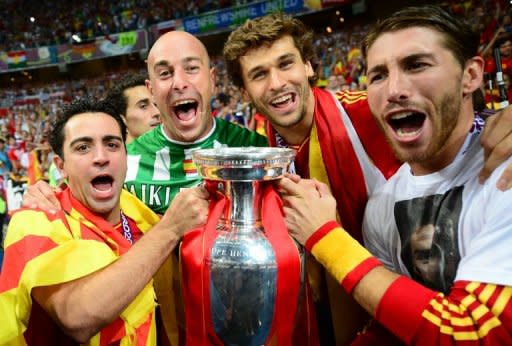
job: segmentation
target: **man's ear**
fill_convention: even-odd
[[[307,77],[310,78],[314,76],[314,70],[310,61],[309,60],[305,62],[305,66],[306,72]]]
[[[152,82],[148,79],[145,80],[145,85],[148,90],[151,94],[152,95],[153,95],[151,83]]]
[[[216,94],[216,87],[217,75],[217,71],[215,67],[211,67],[209,72],[210,74],[211,90],[211,94],[214,95]]]
[[[462,85],[462,91],[464,96],[471,94],[482,85],[483,81],[484,62],[483,58],[479,56],[475,56],[466,62],[463,76]]]
[[[245,88],[241,87],[243,88],[240,88],[242,98],[243,102],[252,102],[251,98],[250,98],[248,93]]]
[[[64,168],[64,161],[59,155],[55,154],[53,158],[53,162],[54,162],[61,175],[64,179],[68,179],[67,173],[66,172]]]

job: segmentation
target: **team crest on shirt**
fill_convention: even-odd
[[[197,178],[198,176],[198,172],[197,168],[192,159],[192,152],[197,149],[195,148],[193,149],[185,149],[184,152],[184,159],[182,162],[183,166],[183,170],[187,178]]]

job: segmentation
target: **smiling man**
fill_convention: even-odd
[[[286,221],[290,231],[360,304],[394,335],[406,344],[445,345],[507,345],[512,344],[512,258],[509,253],[512,243],[512,191],[500,191],[495,184],[511,159],[500,165],[484,184],[479,184],[478,173],[484,163],[484,151],[480,142],[482,123],[474,114],[472,93],[482,85],[484,61],[477,53],[479,39],[469,26],[435,6],[405,8],[381,21],[368,33],[363,46],[367,61],[368,75],[368,101],[376,119],[383,129],[396,154],[406,162],[391,179],[370,198],[365,214],[364,231],[366,250],[335,221],[335,202],[326,185],[310,181],[283,179],[281,186],[284,193]],[[367,332],[358,344],[384,344],[385,337]]]
[[[295,172],[304,178],[315,178],[329,185],[338,203],[339,217],[349,233],[362,242],[362,223],[365,206],[369,195],[397,170],[400,164],[393,154],[382,133],[372,117],[365,92],[335,94],[311,86],[314,73],[311,65],[314,54],[312,35],[300,20],[281,14],[273,14],[248,21],[231,34],[224,48],[224,54],[228,70],[235,84],[241,87],[243,95],[251,100],[257,111],[268,119],[270,125],[267,130],[270,144],[274,146],[288,146],[297,150],[294,165]],[[364,323],[365,315],[357,305],[343,291],[330,275],[325,275],[317,263],[312,261],[308,264],[309,282],[316,309],[312,313],[317,319],[310,318],[307,326],[313,343],[317,342],[328,345],[348,344]]]
[[[267,146],[267,139],[260,135],[218,118],[212,117],[210,102],[215,86],[215,70],[210,65],[210,61],[205,47],[198,39],[188,33],[175,31],[164,34],[155,43],[149,52],[147,63],[149,78],[146,83],[156,105],[160,111],[162,125],[141,136],[128,146],[128,171],[126,179],[126,188],[137,196],[152,209],[158,213],[163,213],[170,202],[180,189],[195,186],[201,181],[195,166],[192,161],[192,151],[197,149],[227,146]]]
[[[68,187],[57,196],[63,210],[55,214],[36,209],[22,209],[13,215],[7,232],[4,268],[0,276],[0,314],[4,320],[0,332],[0,344],[58,345],[75,342],[93,344],[132,344],[136,339],[138,345],[156,345],[155,318],[156,304],[152,278],[179,241],[183,232],[200,225],[207,219],[208,193],[200,187],[180,192],[161,219],[136,198],[122,189],[126,171],[125,124],[109,103],[92,100],[79,100],[69,106],[56,120],[50,137],[57,167],[68,182]]]

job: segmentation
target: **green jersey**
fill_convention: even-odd
[[[221,119],[216,118],[211,132],[199,141],[191,143],[180,142],[169,139],[164,133],[161,125],[146,133],[127,145],[128,155],[128,168],[125,183],[125,188],[140,199],[156,213],[164,213],[173,198],[181,189],[196,186],[202,181],[192,160],[192,151],[199,149],[225,147],[258,146],[267,146],[267,138]]]

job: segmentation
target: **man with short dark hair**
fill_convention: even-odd
[[[152,278],[176,245],[185,231],[202,224],[206,219],[208,194],[202,186],[180,192],[161,219],[134,196],[122,190],[127,166],[125,142],[126,128],[124,122],[107,101],[80,100],[70,104],[56,120],[50,137],[56,165],[68,182],[68,187],[56,197],[63,209],[55,214],[36,209],[23,209],[16,212],[10,222],[6,240],[4,270],[0,277],[0,307],[4,322],[0,331],[0,344],[24,344],[51,345],[74,341],[89,344],[136,343],[142,345],[156,345],[155,318],[156,304]]]
[[[116,112],[122,116],[127,126],[127,138],[126,143],[128,144],[141,135],[147,132],[160,124],[160,112],[152,100],[152,97],[145,85],[146,78],[141,74],[126,75],[120,80],[115,82],[115,85],[107,92],[107,97],[114,107]]]

